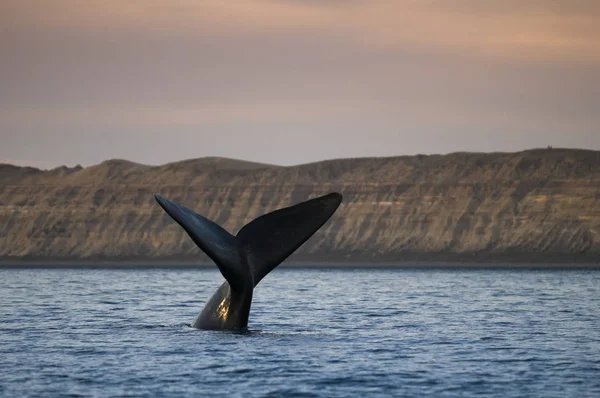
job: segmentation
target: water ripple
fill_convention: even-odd
[[[105,269],[0,269],[0,396],[221,396],[268,397],[291,396],[306,397],[387,396],[600,397],[600,271],[459,270],[327,269],[279,269],[262,281],[255,292],[249,330],[243,333],[197,331],[190,324],[222,279],[217,270]]]

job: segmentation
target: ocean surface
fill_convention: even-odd
[[[522,270],[279,268],[265,278],[256,289],[247,333],[199,331],[188,327],[223,279],[216,269],[52,269],[0,269],[0,396],[116,396],[347,397],[351,396],[520,397],[600,397],[600,270]]]

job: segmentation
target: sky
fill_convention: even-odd
[[[285,165],[299,164],[330,158],[446,153],[460,151],[510,151],[549,146],[600,149],[600,0],[299,0],[0,0],[0,162],[46,168],[94,164],[117,157],[151,165],[204,156],[220,156]]]

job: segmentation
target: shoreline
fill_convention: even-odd
[[[278,267],[285,268],[317,268],[380,269],[384,268],[391,269],[581,269],[600,270],[600,263],[588,261],[564,261],[560,262],[540,261],[453,261],[429,260],[425,259],[420,261],[413,260],[383,261],[308,261],[295,260],[283,263]],[[43,269],[91,269],[95,268],[120,269],[190,269],[194,268],[203,269],[217,268],[213,262],[182,260],[92,260],[26,259],[20,260],[12,259],[8,260],[0,259],[0,269],[36,268]]]

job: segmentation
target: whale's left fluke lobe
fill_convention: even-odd
[[[214,222],[184,207],[155,194],[156,201],[176,222],[180,224],[196,244],[215,262],[226,281],[212,297],[194,323],[194,327],[202,329],[225,330],[246,329],[253,291],[259,281],[303,244],[332,216],[342,201],[342,196],[338,193],[332,193],[266,214],[257,218],[242,228],[235,237]]]
[[[164,210],[179,224],[180,224],[196,244],[215,262],[222,274],[233,289],[242,289],[248,283],[249,272],[248,268],[241,259],[236,239],[224,229],[217,224],[187,208],[170,201],[156,194],[155,199]]]

